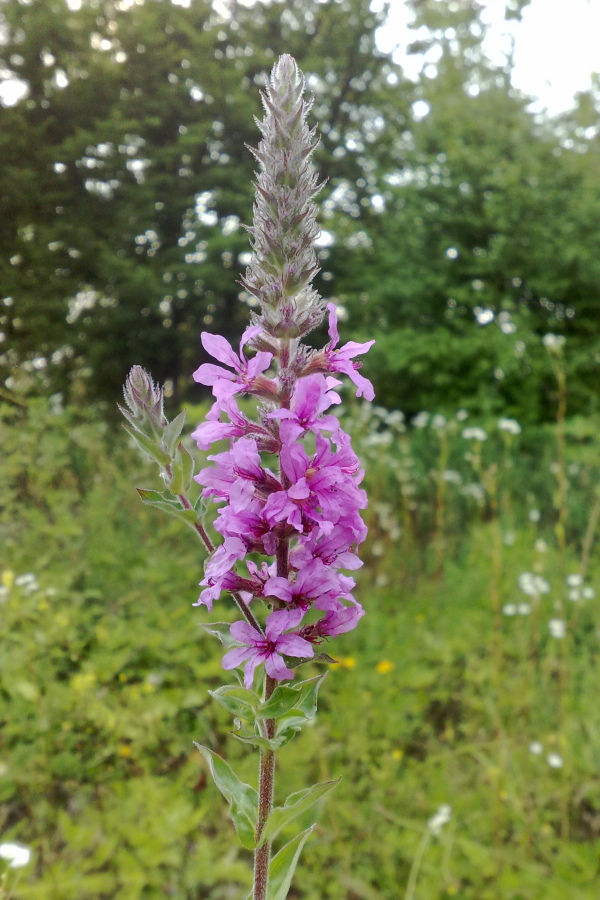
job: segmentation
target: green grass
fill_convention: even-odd
[[[329,648],[340,662],[324,681],[316,723],[280,752],[280,795],[340,775],[343,781],[320,808],[318,830],[305,849],[290,898],[299,900],[403,900],[411,869],[417,877],[413,900],[455,897],[467,900],[597,900],[600,850],[600,705],[598,701],[598,599],[568,601],[564,575],[577,570],[586,522],[585,486],[595,475],[596,458],[572,478],[569,540],[564,559],[552,543],[553,492],[530,453],[517,456],[500,491],[501,522],[491,516],[488,494],[480,504],[449,484],[444,498],[442,541],[436,531],[438,437],[434,433],[394,434],[393,443],[368,445],[379,425],[371,419],[355,423],[359,448],[367,463],[371,533],[359,579],[359,596],[368,613],[357,630]],[[34,854],[15,891],[20,900],[131,900],[170,897],[186,900],[245,898],[251,879],[251,856],[238,847],[227,811],[192,743],[196,739],[225,756],[244,780],[256,780],[254,755],[227,734],[232,724],[206,693],[223,682],[219,648],[201,628],[207,612],[193,608],[205,556],[190,529],[139,504],[132,486],[153,486],[153,474],[130,449],[91,418],[71,410],[56,416],[41,400],[25,409],[3,408],[0,423],[0,569],[8,586],[11,574],[35,573],[39,589],[11,585],[0,605],[2,625],[0,775],[0,839],[27,842]],[[552,588],[530,615],[495,616],[494,605],[528,601],[517,586],[518,575],[539,565]],[[479,478],[467,471],[458,437],[452,437],[451,465],[479,483],[503,451],[490,440]],[[451,820],[426,847],[418,873],[414,864],[430,818],[443,803],[452,806]],[[548,619],[567,619],[565,640],[550,637]],[[593,554],[585,583],[600,590]],[[288,838],[312,821],[309,814],[285,831]],[[528,522],[529,509],[543,510],[539,525]],[[549,543],[546,554],[533,549],[540,535]],[[550,767],[547,754],[560,755],[563,766]],[[541,755],[528,750],[534,740],[544,745]],[[436,572],[436,547],[441,547],[442,570]],[[581,458],[581,446],[573,445],[570,460]],[[415,490],[406,492],[406,469]]]

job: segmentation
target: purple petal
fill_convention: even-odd
[[[329,311],[329,327],[328,332],[332,343],[332,347],[335,347],[339,341],[339,334],[337,324],[337,316],[336,307],[334,303],[331,302],[327,304],[327,308]]]
[[[231,626],[231,635],[235,640],[247,645],[247,647],[254,648],[257,642],[261,641],[262,637],[257,630],[244,621],[236,621]]]
[[[274,354],[264,351],[262,351],[257,353],[255,357],[247,363],[247,376],[251,378],[255,377],[269,368]]]
[[[265,630],[266,636],[271,642],[277,640],[285,629],[295,627],[300,622],[304,615],[303,611],[297,608],[291,610],[287,609],[275,611],[267,617]]]
[[[279,681],[294,678],[294,672],[287,668],[281,656],[277,653],[274,653],[265,659],[265,668],[268,674],[273,678]]]
[[[233,669],[239,666],[255,652],[252,648],[246,647],[235,648],[228,651],[224,656],[222,660],[222,667],[227,670]]]
[[[298,635],[292,634],[283,634],[277,641],[277,651],[295,657],[311,657],[315,654],[312,644]]]
[[[276,597],[285,602],[290,602],[293,596],[292,591],[292,587],[287,579],[279,576],[275,576],[268,579],[265,585],[263,593],[265,597]]]
[[[239,372],[240,368],[240,361],[238,357],[227,340],[220,335],[216,335],[205,332],[201,333],[201,341],[206,351],[212,356],[219,361]]]
[[[193,374],[193,379],[198,383],[211,386],[221,380],[230,380],[235,379],[235,375],[219,366],[212,364],[202,364]]]
[[[244,677],[244,683],[246,688],[250,690],[252,687],[255,668],[261,663],[261,657],[257,651],[254,656],[250,658],[245,668]]]

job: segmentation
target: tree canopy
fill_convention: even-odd
[[[256,145],[260,85],[280,52],[294,54],[315,96],[313,114],[322,134],[316,162],[327,182],[318,198],[322,222],[320,291],[341,306],[354,337],[378,339],[369,362],[381,402],[407,409],[471,407],[491,411],[506,407],[531,420],[550,415],[551,372],[540,337],[549,331],[566,333],[574,375],[570,409],[586,413],[598,407],[598,306],[600,302],[599,86],[579,98],[576,110],[553,122],[532,114],[510,83],[510,60],[500,69],[484,57],[479,5],[448,0],[413,0],[415,40],[409,51],[423,56],[423,71],[415,83],[376,46],[376,32],[387,11],[372,12],[369,0],[220,3],[194,0],[187,7],[164,0],[70,0],[4,0],[0,9],[2,80],[25,94],[17,103],[5,91],[0,136],[0,330],[0,376],[10,391],[28,370],[45,388],[78,398],[114,401],[130,365],[139,362],[168,384],[176,399],[190,394],[190,374],[200,361],[199,331],[219,331],[235,341],[247,321],[250,299],[237,282],[247,259],[250,239],[242,226],[251,222],[254,161],[245,144]],[[507,15],[519,15],[522,3],[507,7]]]

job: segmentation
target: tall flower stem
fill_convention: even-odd
[[[275,769],[275,752],[271,750],[262,750],[260,756],[258,818],[257,823],[257,840],[261,837],[265,824],[273,808]],[[254,883],[253,900],[267,900],[269,868],[271,850],[271,842],[269,841],[255,851],[254,862]],[[267,674],[265,681],[265,701],[269,698],[278,683]],[[276,721],[268,718],[265,722],[266,737],[270,740],[275,736]]]
[[[260,752],[257,840],[261,837],[263,829],[273,807],[275,771],[275,751],[268,749]],[[271,854],[271,842],[269,841],[255,851],[254,864],[254,887],[253,900],[266,900],[267,896],[270,858]],[[289,556],[289,537],[277,538],[276,563],[277,576],[288,579],[290,573]],[[290,340],[279,340],[278,371],[286,370],[290,361]],[[290,384],[282,389],[279,399],[280,408],[290,408]],[[265,701],[269,699],[277,684],[276,680],[266,674],[264,696]],[[266,719],[265,724],[265,735],[269,741],[275,737],[276,719]],[[283,470],[280,457],[279,462],[279,473],[284,491],[290,487],[290,482]]]

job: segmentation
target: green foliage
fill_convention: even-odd
[[[307,680],[282,684],[272,698],[280,729],[306,725],[279,753],[275,808],[267,826],[285,848],[274,860],[272,890],[286,892],[304,838],[317,817],[316,839],[306,845],[290,896],[328,900],[402,897],[417,851],[440,804],[452,805],[451,821],[428,843],[417,878],[416,897],[460,896],[462,900],[595,900],[600,834],[598,671],[598,607],[597,520],[586,565],[582,567],[599,477],[597,426],[591,420],[574,419],[566,425],[568,493],[567,546],[563,559],[553,537],[556,516],[555,430],[528,429],[507,439],[491,419],[478,421],[490,434],[478,449],[460,431],[474,422],[405,428],[400,415],[357,405],[349,422],[368,473],[370,532],[357,589],[368,613],[357,632],[339,639],[316,719],[316,693],[323,676],[311,662]],[[192,743],[201,742],[231,797],[240,793],[240,815],[250,845],[256,753],[232,737],[258,739],[254,726],[268,711],[256,693],[223,681],[220,643],[196,625],[205,614],[194,609],[202,550],[185,525],[139,503],[132,485],[152,478],[136,450],[98,424],[90,413],[40,401],[1,407],[0,560],[3,648],[0,678],[3,718],[0,760],[0,837],[31,845],[34,863],[22,872],[15,900],[193,897],[243,897],[251,887],[251,855],[240,847],[223,801]],[[552,588],[535,601],[518,590],[518,577],[524,571],[537,572]],[[565,577],[580,570],[597,596],[570,600]],[[566,621],[566,638],[553,639],[547,623],[554,617]],[[529,602],[530,614],[502,615],[502,608]],[[36,576],[16,585],[12,573]],[[550,754],[562,758],[562,767],[549,765]],[[334,796],[320,802],[342,775]],[[227,622],[211,629],[225,634]]]
[[[216,785],[230,805],[231,816],[235,826],[237,834],[243,846],[251,850],[255,848],[256,842],[257,807],[258,801],[257,791],[239,780],[229,765],[210,749],[196,743],[198,749],[204,757],[210,768],[211,774]]]
[[[370,11],[368,0],[267,2],[249,8],[236,3],[232,17],[201,0],[186,7],[156,0],[98,11],[89,0],[75,13],[61,0],[7,1],[1,6],[7,64],[30,85],[30,97],[3,112],[0,246],[4,351],[0,356],[0,375],[11,390],[34,383],[41,392],[60,391],[72,399],[99,397],[109,401],[108,417],[130,365],[139,362],[168,384],[175,404],[194,389],[189,376],[201,361],[196,337],[203,328],[237,339],[248,319],[247,299],[237,283],[249,245],[240,223],[251,222],[253,159],[244,146],[259,140],[251,114],[260,112],[259,85],[280,52],[293,53],[308,78],[321,135],[316,164],[327,183],[318,198],[329,245],[320,249],[319,289],[348,310],[346,329],[356,339],[378,339],[367,364],[381,402],[412,414],[431,404],[447,411],[468,396],[469,408],[481,415],[510,409],[524,422],[551,419],[550,371],[539,340],[546,331],[566,333],[571,347],[571,412],[598,412],[598,339],[596,323],[600,261],[598,86],[579,96],[576,109],[556,122],[537,119],[510,85],[510,71],[492,66],[483,53],[479,5],[439,0],[412,3],[419,40],[410,47],[413,54],[441,53],[439,61],[413,84],[392,61],[376,51],[374,35],[383,14]],[[429,114],[418,119],[412,106],[417,99],[428,103]],[[70,79],[66,88],[57,88],[57,72]],[[521,3],[506,8],[508,16],[520,15]]]

